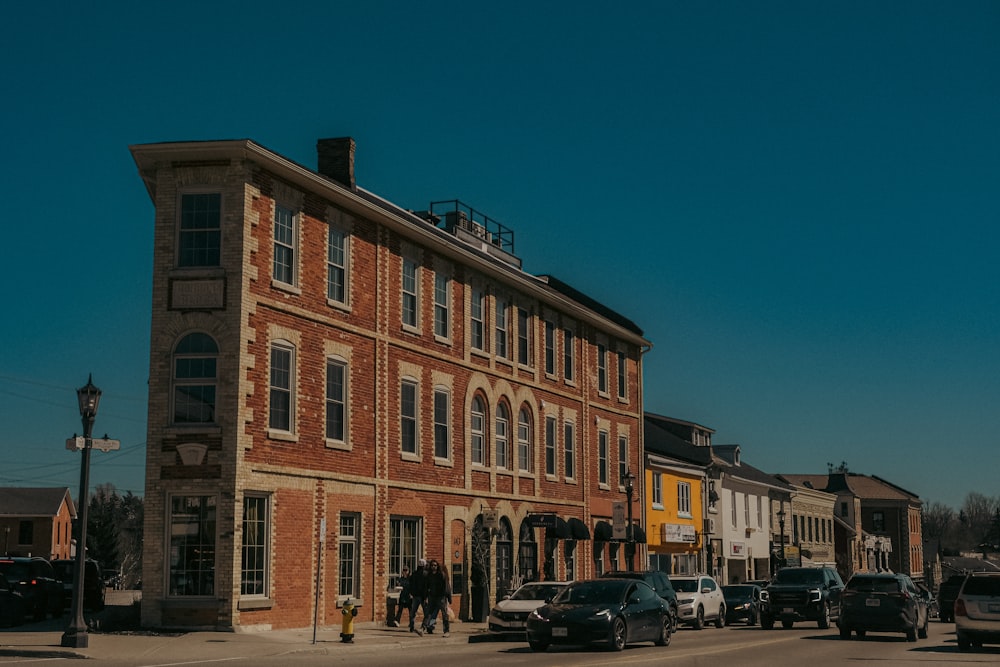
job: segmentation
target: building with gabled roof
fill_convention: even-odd
[[[72,523],[76,515],[76,508],[68,488],[50,487],[37,488],[17,487],[2,487],[0,491],[0,540],[3,546],[2,554],[12,556],[40,556],[50,560],[70,558],[73,554]]]

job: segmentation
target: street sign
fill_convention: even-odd
[[[81,450],[85,447],[86,439],[81,436],[75,436],[72,438],[70,438],[65,441],[66,449],[72,451]]]
[[[624,541],[626,538],[626,502],[612,502],[612,539]]]
[[[539,528],[545,528],[554,530],[557,526],[557,515],[553,514],[528,514],[527,519],[529,526]]]
[[[483,513],[483,521],[482,523],[484,528],[491,531],[497,527],[498,523],[498,512],[495,510],[485,510]]]
[[[121,445],[120,440],[104,438],[90,438],[90,447],[106,452],[114,450],[119,450]],[[76,436],[65,441],[66,449],[73,451],[83,450],[87,445],[87,439],[81,436]]]

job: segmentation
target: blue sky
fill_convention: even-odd
[[[121,452],[94,454],[91,481],[143,493],[153,209],[127,149],[133,143],[247,137],[312,168],[319,137],[354,136],[358,184],[402,206],[420,210],[433,200],[458,198],[511,228],[527,272],[553,274],[635,320],[655,346],[645,359],[645,408],[714,428],[716,444],[741,444],[745,461],[769,472],[822,473],[830,462],[888,479],[924,498],[958,507],[969,490],[995,495],[1000,427],[1000,284],[997,278],[1000,156],[1000,5],[995,2],[810,2],[470,3],[238,2],[18,4],[6,11],[1,46],[0,164],[9,237],[1,253],[9,279],[0,334],[0,485],[67,485],[77,494],[80,457],[65,450],[64,439],[81,430],[73,391],[92,374],[105,393],[94,430],[122,440]]]

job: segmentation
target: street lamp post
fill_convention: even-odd
[[[779,568],[785,565],[785,546],[784,541],[785,519],[786,514],[782,506],[777,513],[779,521],[780,537],[780,557]]]
[[[627,500],[627,507],[626,546],[625,548],[628,571],[634,571],[635,538],[633,522],[632,503],[635,475],[627,468],[624,477],[624,483]]]
[[[8,546],[10,530],[9,525],[4,528],[5,533],[4,546],[4,555],[8,555]]]
[[[101,396],[101,390],[92,383],[92,376],[88,376],[88,384],[77,390],[78,403],[83,427],[83,444],[82,451],[78,516],[76,557],[73,580],[73,618],[61,638],[61,647],[85,648],[89,646],[89,639],[86,622],[83,615],[83,588],[85,572],[87,530],[90,455],[92,447],[92,431]]]

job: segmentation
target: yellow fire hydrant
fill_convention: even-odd
[[[351,599],[347,598],[344,603],[342,609],[342,631],[340,634],[342,643],[353,643],[354,634],[353,629],[354,618],[357,616],[357,609]]]

